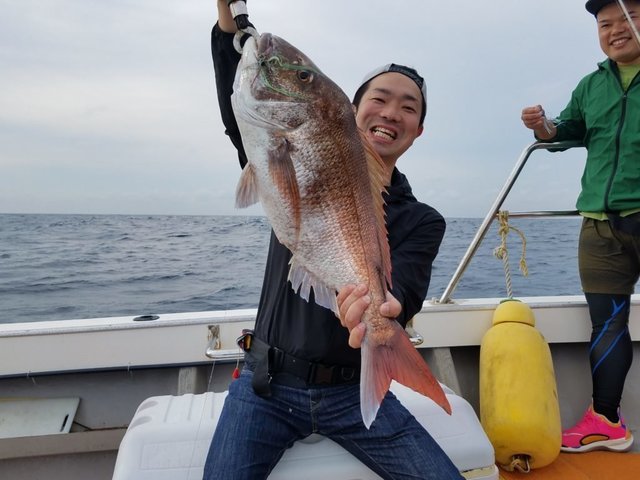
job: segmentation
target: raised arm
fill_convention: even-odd
[[[228,0],[217,0],[218,18],[218,24],[220,28],[223,32],[230,33],[235,33],[237,29],[235,22],[233,19],[230,9],[228,5]]]
[[[226,0],[217,0],[219,18],[217,23],[213,28],[211,38],[211,46],[215,77],[218,102],[223,123],[225,127],[225,131],[238,151],[238,156],[241,167],[245,166],[247,161],[241,137],[231,105],[231,97],[236,69],[241,56],[233,47],[233,38],[236,26],[231,14]]]

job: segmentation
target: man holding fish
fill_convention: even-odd
[[[315,432],[336,441],[384,479],[461,479],[461,474],[442,449],[388,389],[394,379],[429,397],[450,413],[446,396],[404,331],[406,324],[420,309],[428,289],[432,265],[444,235],[445,221],[435,209],[417,201],[406,178],[394,167],[398,159],[422,133],[426,107],[426,89],[422,77],[412,68],[394,64],[385,65],[367,75],[352,101],[301,52],[282,39],[269,34],[244,37],[241,57],[234,48],[233,39],[237,26],[227,0],[217,0],[218,22],[212,31],[212,49],[220,110],[227,132],[237,149],[243,170],[237,192],[238,207],[261,201],[273,228],[254,332],[244,338],[245,368],[231,386],[208,454],[204,479],[266,479],[288,447]],[[237,17],[245,2],[230,2]]]

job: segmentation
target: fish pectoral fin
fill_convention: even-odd
[[[336,295],[336,291],[328,287],[304,267],[295,263],[295,255],[291,261],[291,267],[289,273],[288,279],[291,283],[292,288],[305,300],[309,303],[311,287],[313,289],[315,303],[321,306],[333,311],[336,316],[339,316]]]
[[[301,219],[301,200],[299,187],[297,181],[295,167],[291,155],[291,146],[285,137],[278,137],[273,140],[273,144],[269,150],[268,159],[269,170],[274,186],[280,193],[290,210],[297,240],[300,231]]]
[[[236,190],[236,208],[245,208],[259,201],[258,190],[256,179],[255,170],[251,164],[247,164],[241,174]]]
[[[399,323],[393,321],[395,331],[388,344],[372,345],[365,334],[361,349],[362,360],[360,388],[361,410],[363,421],[368,429],[374,420],[380,405],[389,389],[392,379],[430,398],[451,415],[451,406],[441,386],[432,373],[424,360],[412,343],[404,330]]]

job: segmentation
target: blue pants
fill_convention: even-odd
[[[204,480],[265,480],[286,450],[296,441],[315,433],[328,437],[339,444],[384,479],[458,480],[463,478],[455,466],[440,447],[390,391],[387,395],[370,430],[366,429],[361,418],[359,396],[359,384],[310,388],[296,388],[275,384],[271,385],[272,395],[268,398],[257,396],[251,386],[252,372],[245,368],[238,379],[232,382],[212,442],[205,465]]]

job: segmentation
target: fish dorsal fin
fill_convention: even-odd
[[[256,203],[259,199],[255,171],[251,164],[246,165],[241,174],[240,179],[236,191],[236,208],[245,208]]]
[[[336,291],[328,287],[315,276],[305,268],[297,263],[295,254],[290,261],[290,269],[288,279],[291,283],[293,290],[297,292],[302,298],[308,302],[310,297],[310,289],[313,288],[315,303],[333,311],[336,316],[339,316],[336,295]]]
[[[289,239],[294,243],[291,245],[287,245],[290,250],[294,249],[300,235],[301,219],[301,201],[300,192],[297,181],[295,168],[291,155],[291,147],[289,142],[284,137],[280,137],[274,140],[275,148],[270,149],[268,153],[268,159],[269,173],[275,187],[281,194],[290,210],[295,234],[295,238]]]
[[[379,155],[373,148],[362,130],[359,130],[360,135],[365,151],[375,214],[378,227],[377,236],[382,258],[382,270],[389,289],[392,287],[391,270],[391,262],[385,218],[383,193],[386,192],[385,182],[386,180],[386,167],[382,159]]]

